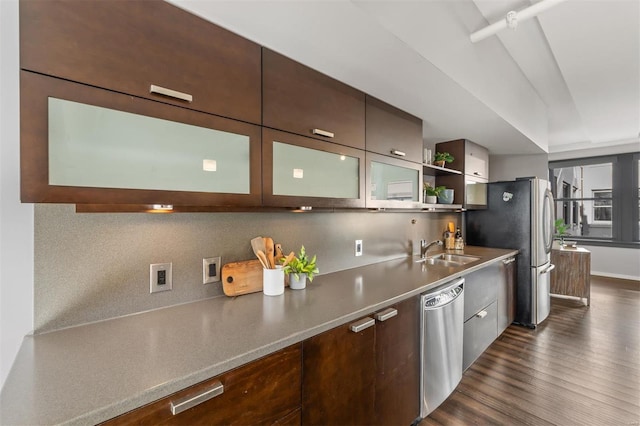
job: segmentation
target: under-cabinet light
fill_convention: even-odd
[[[166,205],[160,204],[154,204],[153,206],[152,204],[152,209],[148,210],[149,213],[168,213],[173,212],[173,205],[169,204],[164,204]]]

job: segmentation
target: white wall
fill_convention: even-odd
[[[595,275],[634,280],[640,280],[640,262],[638,261],[639,253],[639,249],[631,249],[610,247],[594,246],[581,245],[591,252],[591,273]]]
[[[20,186],[19,165],[19,66],[18,25],[18,2],[14,0],[0,0],[0,387],[4,382],[25,334],[29,334],[33,327],[33,204],[20,204],[19,191]]]

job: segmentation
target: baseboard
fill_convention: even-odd
[[[640,277],[622,274],[620,274],[604,272],[591,271],[591,275],[606,277],[611,278],[615,278],[628,280],[635,281],[640,281]]]

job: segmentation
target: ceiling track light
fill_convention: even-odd
[[[475,43],[495,34],[499,31],[507,27],[514,30],[516,29],[519,22],[531,18],[544,11],[566,0],[542,0],[530,6],[517,12],[515,11],[511,11],[506,14],[505,18],[471,34],[470,37],[471,42]]]

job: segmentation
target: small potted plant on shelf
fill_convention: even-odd
[[[424,182],[424,199],[426,204],[437,204],[437,198],[440,194],[447,187],[443,186],[432,187],[428,182]]]
[[[291,289],[302,289],[306,288],[306,279],[308,278],[309,282],[313,282],[314,274],[320,273],[316,265],[316,258],[315,254],[311,259],[307,256],[304,245],[302,246],[299,253],[289,263],[284,266],[283,270],[285,274],[289,274],[289,285]]]
[[[450,153],[446,152],[436,152],[435,155],[434,160],[434,164],[440,167],[445,167],[445,163],[450,163],[454,161],[454,158]]]

